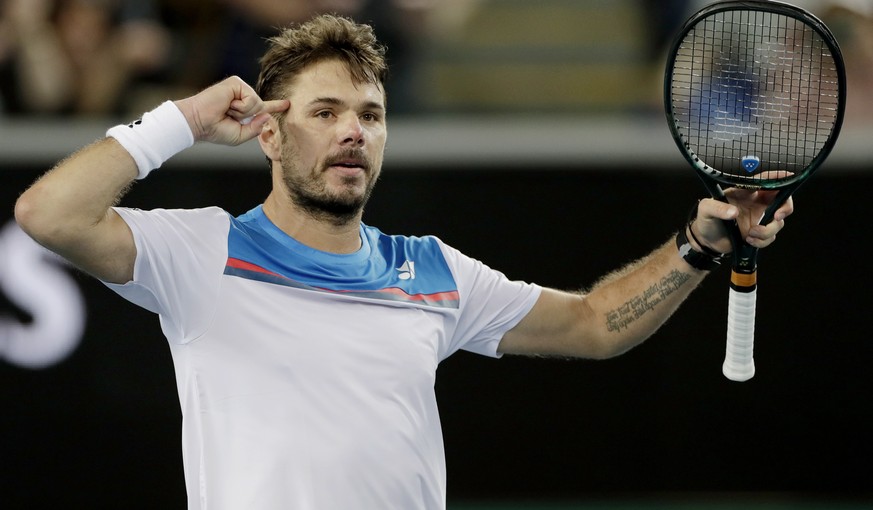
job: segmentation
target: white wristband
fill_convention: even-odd
[[[152,111],[144,114],[142,118],[127,125],[119,125],[111,128],[106,132],[106,136],[114,138],[128,151],[135,161],[138,169],[137,179],[143,179],[153,170],[159,167],[169,158],[194,144],[193,134],[183,114],[172,101],[166,101]]]

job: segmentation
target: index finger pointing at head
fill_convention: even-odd
[[[290,107],[290,101],[285,99],[264,102],[262,107],[258,113],[244,118],[239,121],[242,126],[247,130],[251,136],[257,136],[260,132],[264,124],[270,119],[272,114],[287,111]]]
[[[254,106],[246,107],[242,101],[236,102],[236,105],[232,104],[230,109],[228,115],[238,120],[241,124],[246,125],[252,122],[254,118],[260,115],[277,113],[286,110],[290,107],[290,101],[283,99],[282,100],[260,101]]]
[[[263,107],[260,113],[279,113],[288,110],[290,107],[290,101],[287,99],[280,99],[276,100],[269,100],[263,102]]]

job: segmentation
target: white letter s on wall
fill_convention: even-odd
[[[0,316],[0,358],[18,366],[34,369],[44,368],[62,361],[80,344],[85,326],[85,306],[82,294],[72,277],[62,267],[65,262],[59,257],[39,245],[24,233],[12,220],[0,232],[0,288],[10,301],[32,316],[33,320],[28,325],[14,318]]]

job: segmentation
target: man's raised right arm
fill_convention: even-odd
[[[15,206],[15,218],[22,229],[39,243],[62,256],[86,272],[104,281],[115,283],[126,283],[132,279],[136,250],[131,232],[127,225],[111,207],[117,202],[137,176],[137,167],[131,155],[113,138],[106,138],[88,146],[64,160],[38,180],[20,196]]]
[[[158,118],[120,129],[117,134],[89,145],[62,161],[38,180],[20,196],[15,206],[15,217],[22,229],[42,245],[62,256],[86,272],[104,281],[122,284],[132,280],[136,251],[132,233],[126,223],[112,208],[137,178],[142,178],[185,145],[172,140],[172,150],[167,150],[166,130],[154,127],[164,117],[151,115]],[[288,109],[288,101],[262,101],[246,83],[233,76],[193,96],[173,103],[185,118],[181,127],[189,141],[205,141],[228,145],[237,145],[256,136],[271,113]],[[168,105],[161,105],[156,111],[168,112]]]

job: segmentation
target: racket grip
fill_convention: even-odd
[[[727,339],[726,346],[726,354],[723,366],[723,374],[729,379],[735,381],[745,381],[753,377],[755,373],[753,354],[756,301],[756,287],[752,285],[751,290],[741,291],[731,287],[729,298]]]

